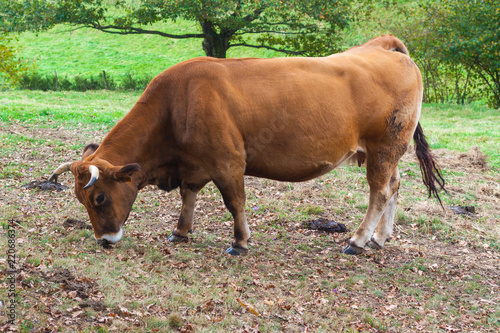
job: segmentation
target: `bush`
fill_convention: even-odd
[[[120,87],[125,90],[135,90],[136,88],[137,83],[134,77],[129,73],[127,73],[124,77],[123,79]]]
[[[21,77],[25,74],[32,71],[34,68],[34,64],[19,58],[18,57],[19,48],[14,46],[13,43],[14,38],[7,36],[5,31],[3,29],[0,33],[0,88],[16,87]]]
[[[148,86],[150,82],[153,78],[149,76],[145,75],[139,77],[136,82],[136,90],[143,90]]]
[[[124,77],[121,83],[120,88],[124,90],[144,90],[152,79],[152,78],[146,75],[135,77],[130,73],[127,73]]]
[[[29,74],[24,74],[20,79],[19,88],[27,90],[40,90],[45,91],[49,90],[56,91],[67,91],[71,90],[76,91],[99,90],[107,89],[108,90],[144,90],[152,78],[144,75],[136,77],[129,73],[123,77],[121,84],[117,84],[112,76],[103,72],[98,75],[87,77],[80,75],[75,75],[71,81],[66,76],[62,78],[55,73],[53,75],[47,74],[43,76],[37,73]]]
[[[44,77],[36,73],[32,74],[25,74],[21,77],[20,82],[20,88],[22,89],[47,91],[48,90],[55,90],[54,79],[46,76]]]
[[[58,78],[58,85],[56,90],[61,90],[66,91],[71,90],[72,84],[70,80],[65,76],[64,78]]]
[[[84,91],[89,90],[89,83],[87,79],[78,75],[77,74],[74,78],[74,85],[72,90],[80,91]]]
[[[445,0],[437,1],[419,0],[417,1],[404,1],[364,2],[356,20],[344,33],[346,37],[346,45],[351,46],[368,40],[377,35],[392,33],[403,41],[407,47],[413,60],[418,64],[422,74],[424,89],[424,102],[465,104],[474,101],[489,102],[490,106],[500,105],[500,67],[498,63],[500,49],[498,41],[498,34],[500,26],[500,13],[498,9],[498,1],[492,0],[477,1],[473,0]]]

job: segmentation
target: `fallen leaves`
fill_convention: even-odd
[[[453,333],[460,332],[463,330],[461,329],[452,327],[452,326],[445,324],[446,325],[442,325],[438,326],[442,329],[443,329],[447,332],[451,332]]]
[[[385,310],[389,312],[390,312],[396,309],[397,307],[397,305],[395,304],[391,304],[389,305],[384,307]]]
[[[242,301],[238,298],[236,298],[236,299],[240,305],[244,308],[245,308],[251,313],[259,317],[261,316],[261,315],[257,309],[252,305],[251,304],[247,304]]]
[[[426,213],[430,222],[435,215],[424,200],[420,211],[416,210],[407,189],[400,192],[401,218],[396,225],[393,240],[381,251],[368,250],[360,257],[348,257],[338,253],[350,235],[327,234],[308,229],[303,221],[324,219],[342,222],[351,230],[355,229],[365,211],[364,173],[344,169],[315,181],[295,185],[246,177],[247,215],[253,236],[249,255],[241,260],[223,256],[223,251],[231,242],[233,223],[215,186],[211,184],[200,193],[195,216],[195,231],[187,244],[171,244],[166,240],[178,219],[181,205],[178,193],[162,193],[149,186],[140,192],[126,225],[123,240],[108,250],[95,246],[86,213],[70,191],[48,192],[20,189],[32,174],[21,174],[18,180],[0,179],[5,200],[0,201],[1,209],[16,218],[21,271],[17,277],[19,296],[26,305],[22,316],[26,323],[39,326],[47,332],[56,331],[141,331],[162,332],[173,317],[182,319],[176,331],[188,333],[203,330],[258,332],[261,324],[270,330],[291,332],[391,330],[394,324],[403,331],[440,331],[455,332],[493,329],[500,304],[498,281],[500,256],[495,244],[485,237],[495,223],[479,225],[486,231],[463,238],[435,230],[422,232],[422,221],[418,220],[420,213]],[[474,202],[479,219],[450,214],[455,231],[463,227],[465,236],[487,217],[488,208],[481,202]],[[474,182],[453,185],[455,189],[491,197],[492,206],[498,207],[497,181],[485,179],[490,176],[476,173],[472,176],[489,182],[488,188],[476,190]],[[321,207],[325,210],[319,215],[303,215],[316,212],[303,207]],[[41,160],[52,160],[52,156],[44,154]],[[418,168],[406,164],[406,168],[418,172]],[[68,160],[78,154],[68,151]],[[465,222],[472,223],[472,228],[465,228]],[[0,258],[0,264],[6,264],[6,258]],[[455,318],[444,314],[454,312]],[[71,184],[70,176],[63,181]],[[6,275],[0,270],[0,279]]]

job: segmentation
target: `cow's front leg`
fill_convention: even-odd
[[[244,211],[245,203],[244,181],[243,172],[239,174],[229,174],[224,177],[222,181],[218,180],[214,180],[214,181],[222,195],[225,205],[232,215],[234,219],[234,241],[226,251],[228,253],[234,256],[241,255],[246,255],[248,252],[247,244],[250,238],[250,232]]]
[[[193,225],[193,220],[194,212],[196,201],[197,194],[202,187],[189,187],[184,185],[180,187],[180,192],[182,200],[182,204],[181,213],[176,227],[172,233],[167,239],[171,242],[184,242],[188,241],[188,233],[192,231]]]

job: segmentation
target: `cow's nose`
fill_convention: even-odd
[[[98,241],[105,240],[110,243],[113,244],[117,243],[122,237],[123,231],[124,230],[120,227],[119,231],[116,233],[112,233],[104,234],[99,238],[97,239]]]

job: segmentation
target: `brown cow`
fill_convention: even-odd
[[[367,177],[370,189],[369,205],[365,217],[344,252],[350,254],[360,253],[366,244],[379,249],[391,237],[399,182],[398,163],[414,136],[425,185],[437,196],[436,182],[443,188],[444,182],[435,164],[419,123],[423,93],[421,75],[403,43],[393,36],[382,36],[342,53],[320,58],[234,59],[197,58],[177,64],[154,78],[131,111],[111,130],[100,146],[93,144],[84,149],[82,160],[60,166],[50,178],[55,181],[62,172],[71,171],[75,177],[75,192],[78,199],[87,209],[97,239],[116,243],[122,237],[122,229],[139,190],[150,183],[168,192],[180,186],[182,208],[178,223],[169,239],[174,242],[186,239],[193,226],[193,213],[197,194],[210,180],[220,189],[226,206],[234,218],[234,241],[226,252],[233,255],[246,254],[250,232],[245,215],[244,175],[294,182],[309,180],[329,172],[348,159],[357,160],[361,165],[366,159]]]

